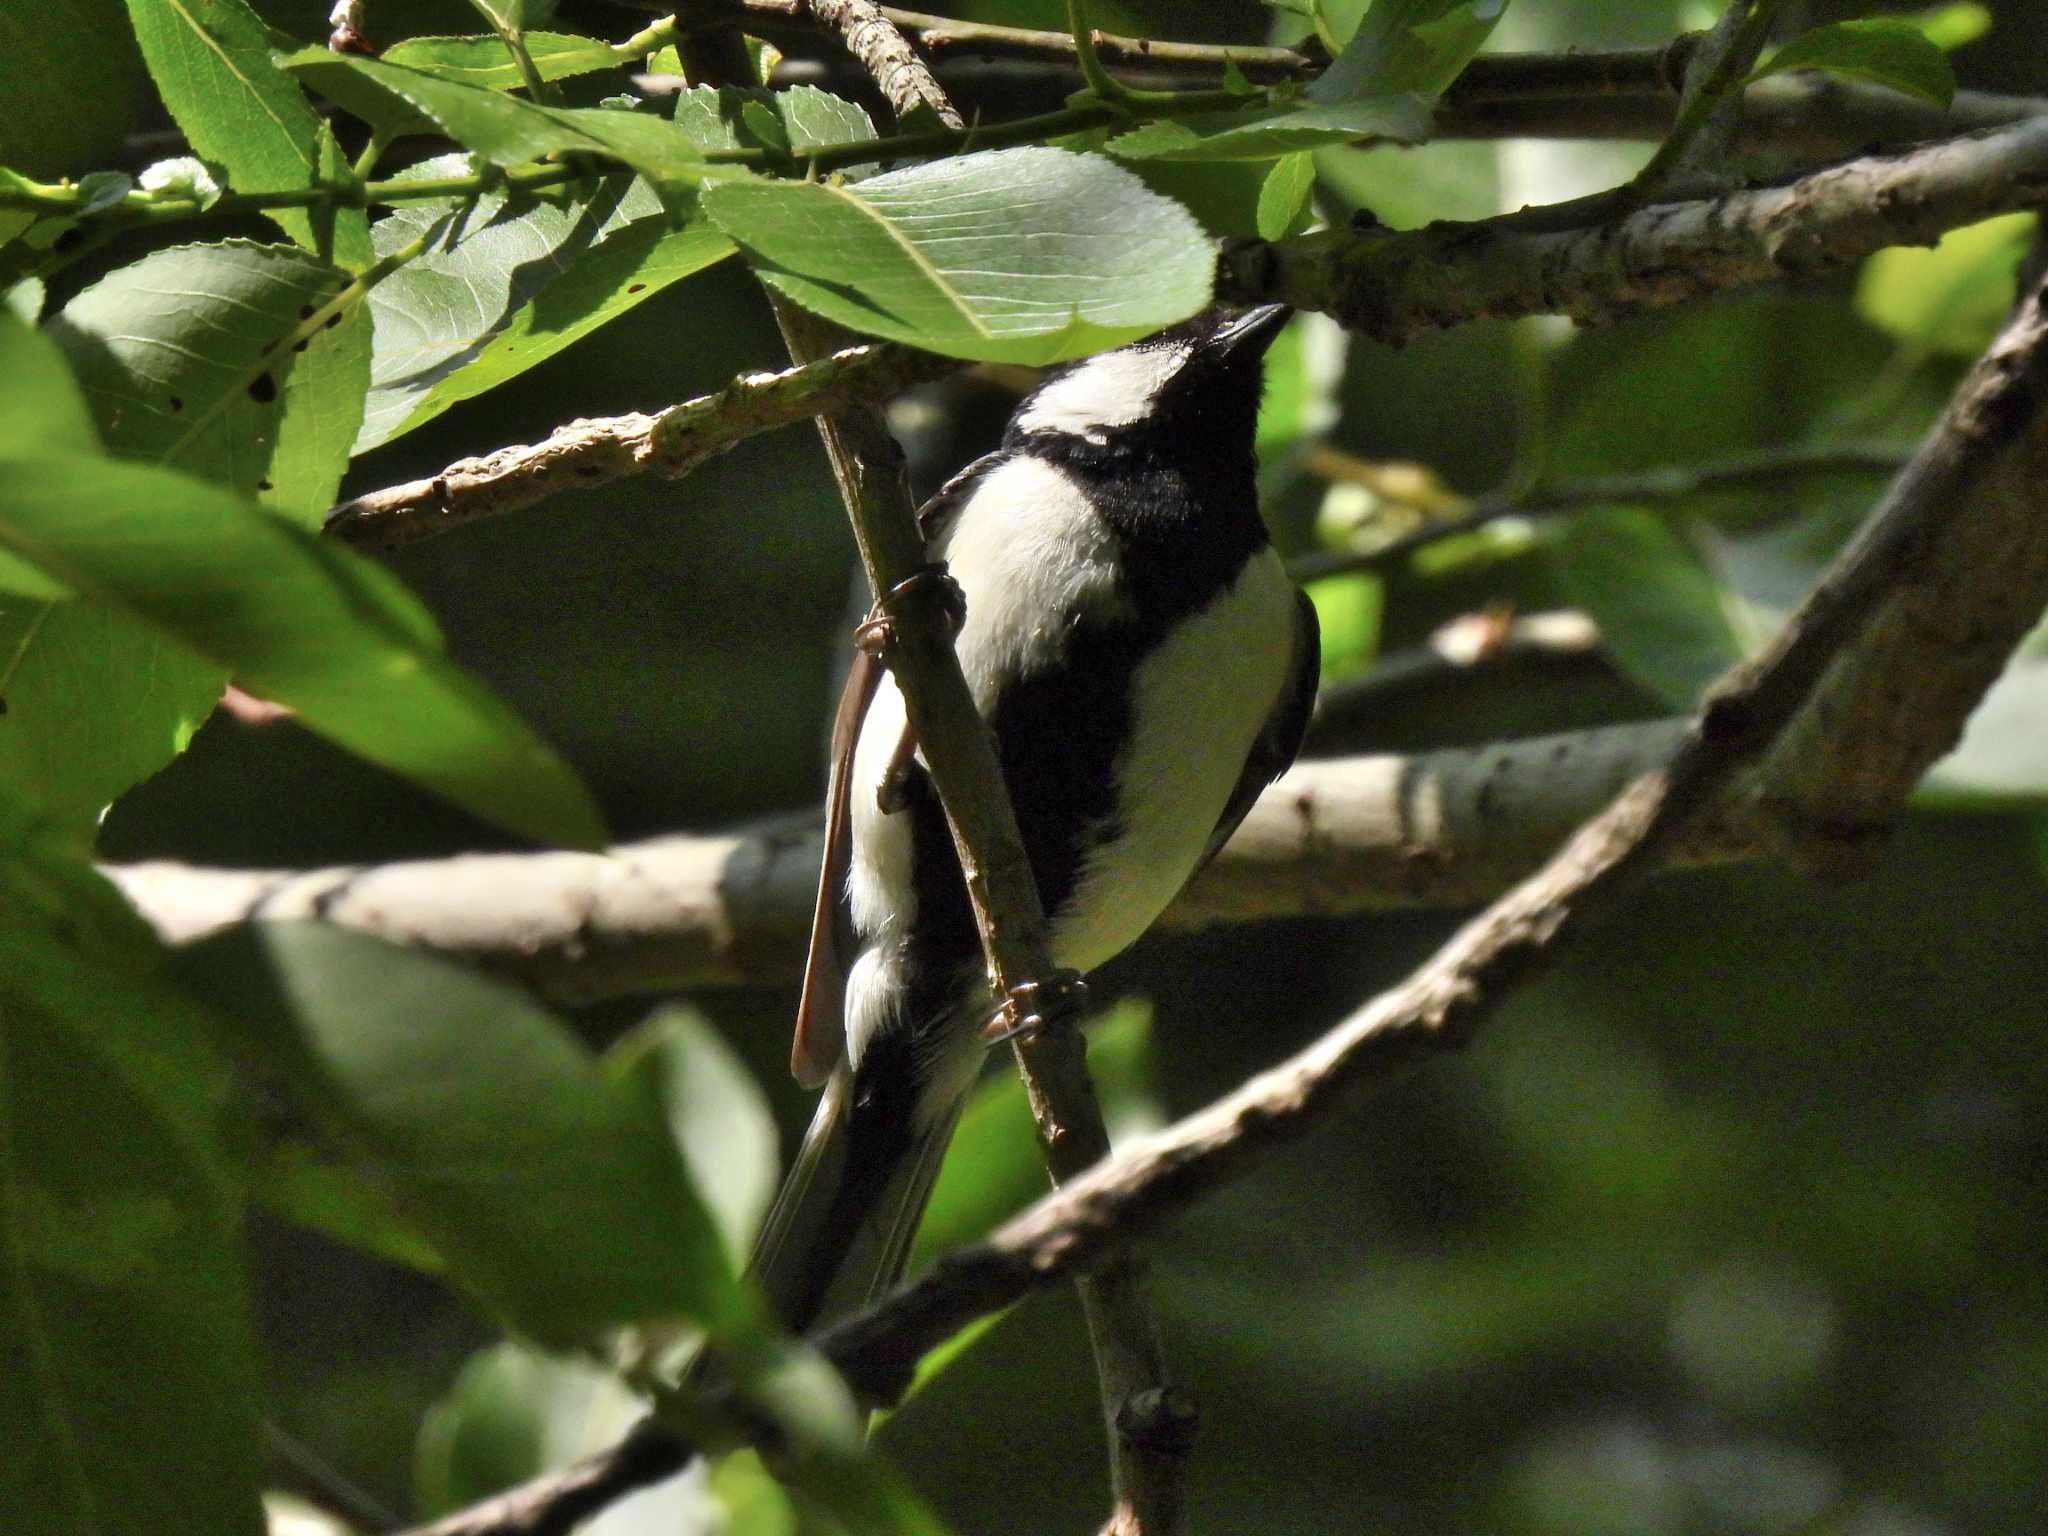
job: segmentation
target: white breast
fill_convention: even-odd
[[[1056,659],[1065,626],[1080,617],[1109,620],[1127,604],[1117,587],[1117,544],[1076,483],[1056,467],[1036,458],[1022,457],[1002,463],[975,488],[934,551],[960,583],[966,598],[966,624],[955,645],[976,704],[987,714],[1003,683],[1018,673]]]
[[[1132,739],[1119,770],[1120,835],[1093,851],[1073,897],[1053,925],[1053,956],[1060,965],[1088,971],[1129,946],[1146,930],[1191,875],[1243,770],[1249,752],[1291,672],[1295,597],[1279,557],[1267,547],[1251,558],[1232,586],[1174,632],[1138,669]]]

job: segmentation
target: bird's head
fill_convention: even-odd
[[[1171,453],[1216,451],[1249,457],[1260,399],[1263,355],[1292,313],[1285,305],[1267,305],[1234,315],[1216,308],[1141,341],[1081,360],[1050,376],[1022,401],[1010,423],[1005,442],[1016,448],[1049,438],[1077,439],[1099,448],[1138,447]]]

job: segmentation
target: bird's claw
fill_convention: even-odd
[[[905,605],[921,602],[935,603],[949,635],[957,635],[965,623],[966,603],[964,591],[943,562],[932,562],[916,569],[880,596],[867,617],[854,631],[855,646],[886,663],[897,641],[896,623]]]
[[[1079,972],[1064,969],[1052,971],[1040,980],[1025,982],[1011,989],[998,1012],[981,1033],[986,1044],[993,1047],[1024,1037],[1040,1034],[1072,1024],[1084,1010],[1088,988]]]

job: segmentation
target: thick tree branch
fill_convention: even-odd
[[[828,1330],[816,1340],[864,1400],[885,1404],[902,1393],[920,1356],[969,1321],[1099,1263],[1327,1119],[1360,1088],[1421,1058],[1461,1045],[1515,987],[1553,965],[1571,937],[1621,902],[1679,841],[1686,824],[1796,730],[1845,673],[1883,669],[1878,657],[1902,653],[1884,637],[1947,571],[1962,576],[1971,560],[1985,559],[1961,592],[1973,599],[2005,578],[2010,550],[1985,540],[1982,520],[2028,543],[2031,588],[2013,607],[2048,603],[2048,518],[2041,517],[2041,466],[2048,461],[2048,291],[2037,281],[1992,350],[1966,378],[1940,423],[1866,525],[1760,657],[1739,667],[1711,692],[1666,762],[1635,778],[1606,811],[1583,827],[1545,867],[1469,924],[1426,965],[1293,1058],[1047,1196],[981,1243],[949,1254],[877,1307]],[[559,1479],[580,1494],[605,1468],[602,1458]],[[1945,700],[1959,719],[1976,701],[1960,688]],[[2031,516],[2016,519],[2012,502],[2022,486]],[[544,1502],[551,1479],[516,1494]],[[481,1536],[504,1527],[463,1525],[464,1536]],[[1867,657],[1855,646],[1867,632],[1875,649]]]
[[[2000,213],[2048,205],[2048,118],[2032,120],[1899,154],[1859,158],[1774,186],[1717,197],[1659,203],[1612,222],[1568,230],[1528,229],[1523,215],[1402,232],[1334,230],[1277,243],[1243,242],[1225,251],[1218,280],[1222,297],[1241,303],[1280,301],[1330,313],[1351,329],[1395,345],[1424,330],[1479,320],[1558,312],[1586,324],[1726,290],[1834,272],[1890,244],[1930,243],[1946,230]]]
[[[319,919],[516,974],[554,999],[572,1003],[637,992],[731,984],[790,985],[800,973],[820,858],[816,818],[805,812],[725,835],[672,835],[596,853],[489,854],[299,871],[222,870],[159,862],[107,867],[107,873],[167,941],[182,944],[241,922]],[[1169,931],[1286,917],[1465,906],[1491,898],[1535,868],[1548,849],[1670,749],[1679,722],[1657,721],[1466,749],[1302,762],[1265,795],[1222,855],[1184,892],[1159,925]],[[1763,833],[1744,807],[1732,806],[1686,842],[1687,861],[1724,861],[1758,852]]]

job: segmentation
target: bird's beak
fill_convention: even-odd
[[[1284,304],[1269,304],[1252,309],[1230,321],[1216,332],[1212,344],[1218,354],[1226,358],[1250,360],[1260,357],[1293,315],[1292,307]]]

